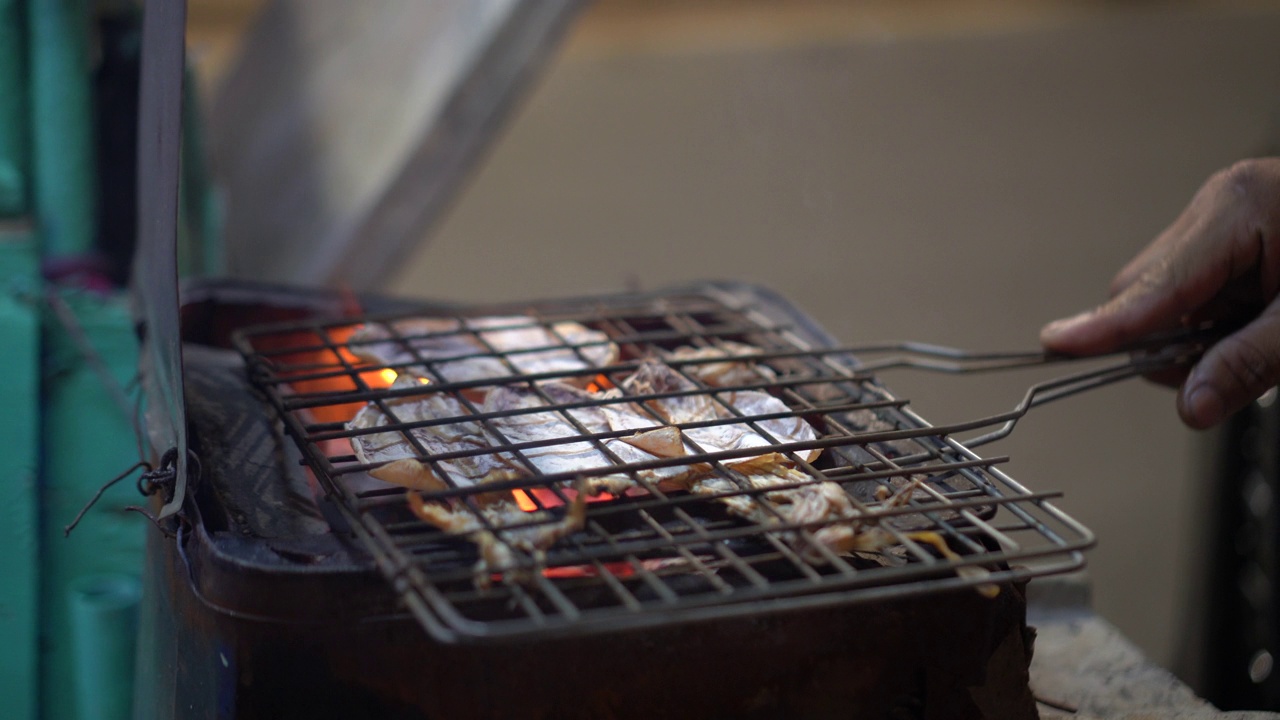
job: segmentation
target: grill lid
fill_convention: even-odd
[[[226,190],[226,235],[229,269],[234,276],[269,282],[375,289],[403,253],[421,242],[503,126],[504,120],[549,59],[583,0],[434,0],[385,0],[375,3],[316,3],[309,0],[282,0],[268,3],[246,37],[236,63],[211,105],[210,148],[215,171]]]

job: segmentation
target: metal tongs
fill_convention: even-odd
[[[840,352],[860,358],[885,353],[895,353],[886,357],[858,363],[853,369],[860,375],[891,369],[907,368],[950,374],[974,374],[1124,356],[1123,360],[1100,367],[1036,383],[1030,386],[1019,403],[1009,411],[964,422],[932,428],[935,433],[950,434],[999,425],[996,429],[960,442],[967,447],[974,448],[1009,436],[1019,420],[1033,407],[1134,377],[1172,368],[1189,366],[1199,359],[1210,346],[1236,329],[1233,325],[1209,322],[1194,326],[1150,335],[1111,352],[1098,355],[1080,356],[1034,351],[1012,352],[976,352],[918,342],[905,342],[840,348]]]

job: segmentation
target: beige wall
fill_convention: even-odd
[[[410,295],[461,300],[511,299],[664,285],[707,276],[752,280],[780,290],[848,343],[905,337],[977,348],[1031,348],[1042,322],[1099,300],[1113,271],[1173,216],[1207,173],[1274,140],[1280,97],[1280,9],[1214,10],[1164,4],[1090,4],[1092,11],[1052,14],[1037,21],[976,23],[954,33],[935,23],[810,24],[825,31],[781,33],[759,23],[744,42],[697,42],[697,29],[598,24],[579,31],[434,238],[388,281],[388,289]],[[1039,409],[995,453],[1013,455],[1010,472],[1036,490],[1064,490],[1063,506],[1097,531],[1101,545],[1089,556],[1098,609],[1163,663],[1173,658],[1194,544],[1195,441],[1174,419],[1171,395],[1138,382]],[[936,423],[999,411],[1016,402],[1029,378],[1021,374],[972,381],[896,375],[886,379]],[[705,37],[741,38],[709,24]]]

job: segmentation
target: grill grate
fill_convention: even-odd
[[[255,384],[271,401],[315,476],[423,627],[441,642],[565,635],[902,596],[967,586],[989,592],[997,583],[1079,568],[1093,535],[1050,503],[1055,493],[1031,493],[996,467],[1008,458],[981,458],[950,435],[993,422],[932,428],[886,390],[847,349],[838,349],[800,313],[763,291],[707,286],[696,291],[465,309],[435,318],[428,333],[398,315],[247,328],[235,338]],[[359,457],[351,443],[391,437],[430,481],[412,491],[371,478],[386,461]],[[683,454],[619,455],[638,430],[593,421],[606,407],[646,419],[641,430],[676,426]],[[596,463],[549,471],[548,453],[587,452]],[[511,427],[547,419],[558,430],[550,436],[512,437]],[[654,358],[671,374],[667,386],[635,384]],[[772,466],[795,469],[759,482],[752,460],[776,452]],[[736,431],[754,446],[707,446],[698,439]],[[499,462],[512,471],[469,479],[457,468]],[[583,505],[577,491],[609,477],[618,484]],[[714,412],[681,420],[663,409],[693,402]],[[484,441],[433,445],[430,438],[457,435],[464,426]],[[819,498],[845,511],[809,516],[799,505]],[[662,476],[692,466],[702,484],[660,481]],[[518,394],[524,402],[510,407],[492,406],[496,387]],[[537,343],[504,348],[505,333],[525,333]],[[428,400],[452,410],[443,416],[413,410]],[[347,424],[360,411],[377,419],[372,428]],[[455,533],[439,530],[441,516],[458,523]],[[574,322],[600,334],[573,335]],[[813,431],[785,434],[798,421]],[[481,378],[467,375],[477,366],[488,368]],[[558,537],[553,544],[526,539]]]

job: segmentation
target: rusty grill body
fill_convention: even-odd
[[[153,718],[278,717],[408,718],[807,717],[1037,717],[1027,678],[1032,632],[1025,626],[1024,578],[1078,567],[1090,534],[1051,506],[1047,495],[1030,493],[948,436],[950,429],[930,427],[890,394],[806,317],[768,291],[744,285],[700,285],[671,292],[499,307],[424,306],[362,297],[368,315],[353,319],[343,296],[224,281],[186,288],[182,313],[187,430],[197,462],[172,538],[150,532],[139,671],[139,703]],[[758,383],[819,432],[807,444],[824,452],[803,468],[807,481],[834,483],[864,510],[858,523],[884,528],[893,541],[881,554],[805,558],[803,534],[822,527],[792,527],[779,517],[753,523],[726,512],[723,500],[656,486],[587,504],[585,526],[548,549],[544,560],[490,575],[491,589],[476,589],[476,547],[465,536],[443,533],[408,513],[404,489],[371,484],[351,452],[345,418],[370,403],[388,402],[390,390],[374,386],[381,368],[353,364],[338,340],[357,325],[410,316],[473,317],[517,312],[547,323],[573,318],[605,331],[623,350],[615,365],[590,371],[621,380],[639,357],[682,345],[739,341],[761,349],[751,360],[776,372]],[[547,505],[580,481],[530,472],[506,481]],[[889,507],[880,499],[909,482],[921,482],[900,506]],[[439,490],[465,510],[469,489]],[[951,556],[915,537],[935,532]],[[439,382],[432,392],[465,393],[470,388]],[[686,456],[678,461],[732,462]],[[995,598],[976,590],[998,586]]]
[[[709,619],[830,606],[995,584],[1079,568],[1091,534],[1049,503],[1049,495],[1031,493],[949,435],[955,429],[930,427],[800,313],[769,292],[743,285],[707,285],[654,295],[611,296],[519,305],[458,308],[429,314],[458,321],[440,334],[462,337],[478,351],[434,357],[418,349],[437,338],[399,333],[397,321],[416,313],[282,323],[243,329],[235,338],[255,386],[266,395],[329,499],[419,623],[439,642],[492,641],[618,631]],[[805,475],[790,487],[829,482],[848,495],[857,517],[792,523],[764,501],[767,517],[745,520],[724,510],[725,499],[764,496],[728,463],[764,452],[758,447],[707,452],[696,445],[689,455],[626,463],[605,442],[628,433],[587,428],[575,412],[585,408],[702,396],[725,409],[724,418],[679,425],[682,432],[720,424],[746,425]],[[445,486],[421,494],[426,502],[448,503],[472,520],[468,534],[443,533],[410,513],[403,488],[368,480],[378,463],[361,463],[351,450],[351,438],[372,433],[399,433]],[[575,483],[583,478],[628,474],[636,491],[587,504],[583,526],[546,549],[545,558],[514,541],[520,531],[562,521]],[[645,358],[661,358],[689,382],[684,390],[569,401],[547,396],[539,382],[567,380],[620,388]],[[760,350],[744,360],[766,372],[710,387],[689,370],[724,358],[671,359],[676,347],[727,348],[738,342]],[[526,454],[545,447],[589,444],[613,462],[573,473],[546,474]],[[702,495],[671,490],[644,476],[645,470],[697,463],[734,483]],[[484,427],[490,446],[434,453],[413,436],[414,429],[472,422]],[[515,461],[521,472],[476,486],[451,477],[443,461],[500,454]],[[552,413],[575,431],[553,439],[514,443],[496,426],[504,417]],[[814,536],[838,523],[881,534],[883,552],[839,556]],[[405,356],[382,366],[360,362],[350,334],[361,323],[382,327]],[[572,343],[556,330],[568,321],[605,333],[621,352],[608,366],[596,367],[587,354],[594,343]],[[404,422],[396,414],[398,400],[432,394],[447,396],[462,415]],[[485,494],[516,490],[544,512],[510,521],[481,512]],[[540,398],[535,407],[485,413],[477,396],[502,385],[519,385]],[[505,545],[512,564],[477,577],[475,544],[467,538],[482,533]],[[550,343],[506,353],[489,342],[495,332],[527,326],[543,330]],[[734,392],[765,391],[785,402],[785,412],[747,415],[733,404]],[[530,374],[519,372],[521,356],[573,353],[582,367]],[[497,376],[450,383],[443,365],[498,360],[504,370]],[[815,438],[782,443],[770,435],[768,422],[799,417],[817,431]],[[403,373],[413,369],[435,380],[415,387],[389,388],[377,380],[387,370]],[[343,422],[369,402],[386,416],[376,429],[353,429]],[[526,317],[477,329],[467,319],[497,316]]]

